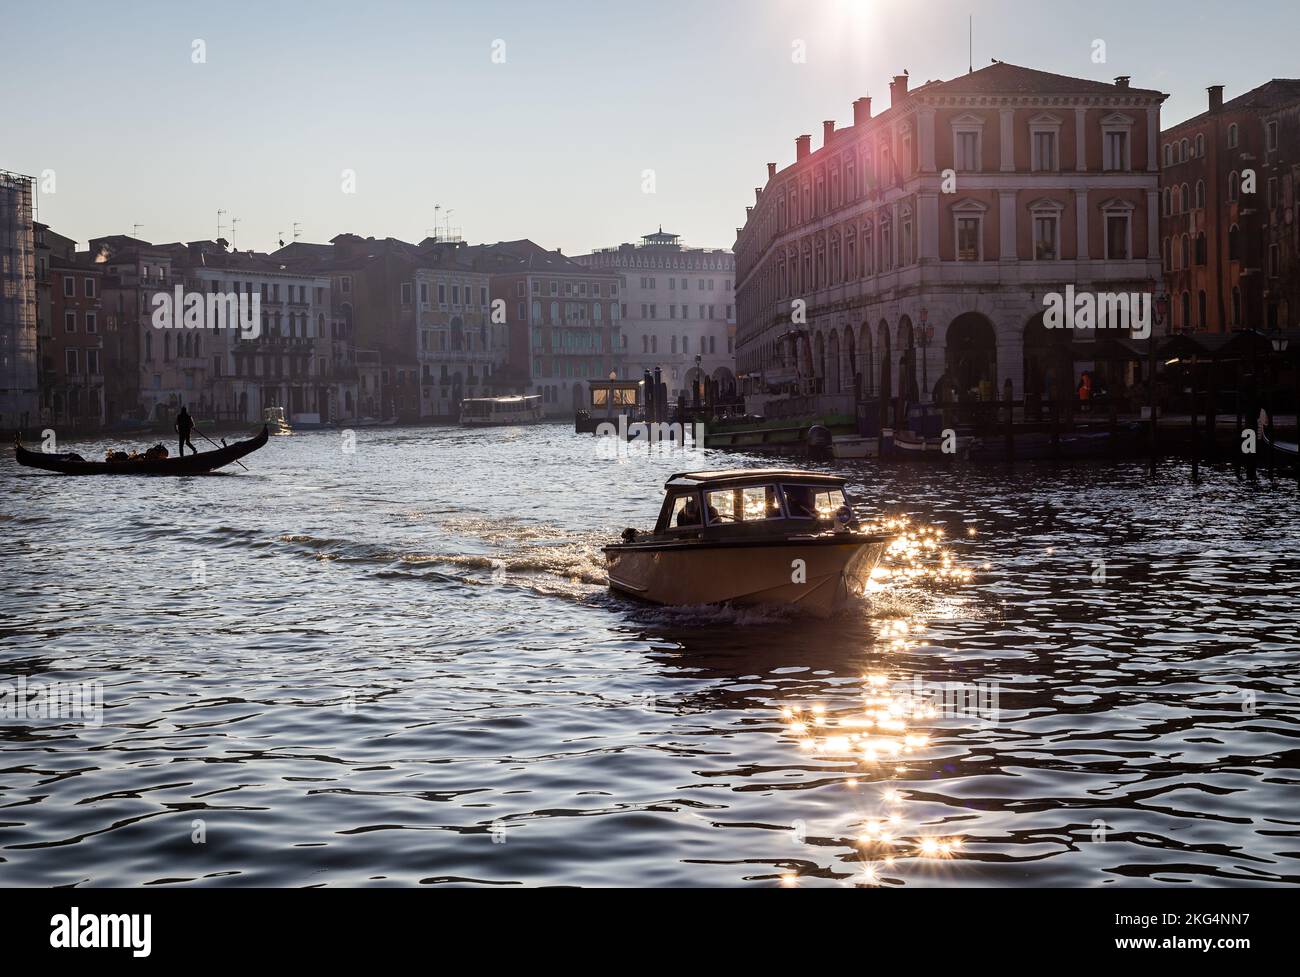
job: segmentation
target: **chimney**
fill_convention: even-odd
[[[865,96],[857,99],[853,103],[853,112],[854,124],[858,125],[870,120],[871,116],[871,104],[872,100],[870,96]]]
[[[1216,112],[1222,109],[1223,105],[1223,101],[1224,85],[1213,85],[1208,88],[1209,100],[1209,111]]]
[[[768,162],[767,167],[768,179],[770,180],[774,178],[776,171],[776,163],[772,162]]]
[[[762,188],[755,188],[755,207],[761,200]]]
[[[1124,89],[1129,89],[1131,77],[1126,75],[1118,76],[1114,79],[1114,83],[1117,88]]]
[[[747,223],[752,216],[753,207],[747,205],[746,209],[746,213]]]
[[[823,122],[823,147],[828,146],[835,131],[835,124],[834,120],[827,120]]]
[[[894,77],[890,84],[891,107],[901,103],[908,93],[908,74],[894,75]]]
[[[810,147],[811,135],[805,134],[796,137],[796,161],[802,160],[808,156],[810,152]]]

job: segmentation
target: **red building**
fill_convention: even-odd
[[[108,326],[103,300],[104,267],[83,255],[51,255],[49,261],[51,316],[49,337],[42,344],[42,373],[45,380],[41,405],[48,410],[47,418],[55,427],[87,430],[101,428],[106,420],[104,389],[105,379],[104,335]]]
[[[1210,86],[1208,110],[1161,133],[1161,257],[1173,328],[1182,331],[1228,331],[1241,328],[1288,329],[1300,320],[1300,223],[1295,216],[1295,190],[1300,171],[1300,79],[1276,79],[1225,103],[1222,86]]]

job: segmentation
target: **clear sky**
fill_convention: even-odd
[[[215,237],[218,208],[239,220],[233,241],[241,248],[269,249],[299,221],[303,240],[323,241],[342,231],[419,240],[435,227],[435,205],[474,243],[526,237],[572,254],[633,239],[661,225],[699,246],[729,246],[769,162],[789,163],[796,134],[810,132],[819,146],[823,119],[851,122],[851,100],[866,93],[887,106],[889,77],[907,68],[914,83],[961,74],[968,67],[967,15],[974,15],[974,65],[998,59],[1089,79],[1131,74],[1134,85],[1168,92],[1163,121],[1169,125],[1202,111],[1207,84],[1224,83],[1228,99],[1273,77],[1300,77],[1300,5],[1294,0],[1156,2],[1152,0],[928,0],[452,0],[341,2],[120,2],[19,3],[6,0],[0,38],[6,104],[0,128],[0,168],[36,175],[53,169],[56,192],[39,197],[40,218],[84,245],[89,236],[132,232],[155,242]],[[355,194],[341,191],[344,169],[356,171]],[[1096,39],[1106,41],[1106,64],[1091,60]],[[206,63],[193,63],[194,40],[206,45]],[[804,64],[791,59],[796,40],[806,45]],[[654,171],[654,193],[643,192],[645,170]]]

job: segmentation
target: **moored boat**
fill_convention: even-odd
[[[265,427],[254,437],[212,450],[191,455],[104,461],[87,460],[75,453],[48,453],[26,449],[19,441],[15,440],[15,461],[24,466],[68,475],[89,475],[106,474],[175,476],[204,474],[232,463],[266,445],[270,431]]]
[[[862,532],[846,500],[843,477],[785,468],[676,473],[668,480],[658,520],[652,533],[625,530],[622,542],[604,547],[610,589],[661,605],[729,604],[744,605],[783,604],[817,616],[827,616],[861,593],[893,535]]]
[[[464,426],[493,426],[537,423],[545,418],[541,395],[517,395],[491,398],[474,398],[462,400],[459,423]]]

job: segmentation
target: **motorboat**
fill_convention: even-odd
[[[459,421],[462,426],[494,426],[538,423],[545,418],[541,395],[518,395],[487,398],[474,398],[462,400]]]
[[[284,407],[272,406],[264,409],[264,423],[271,435],[288,435],[293,433],[293,428],[287,423]]]
[[[737,605],[787,605],[817,616],[827,616],[861,593],[894,535],[863,531],[845,495],[844,477],[790,469],[744,469],[677,473],[668,478],[658,520],[652,533],[625,529],[621,542],[604,547],[610,589],[660,605],[732,604]]]

